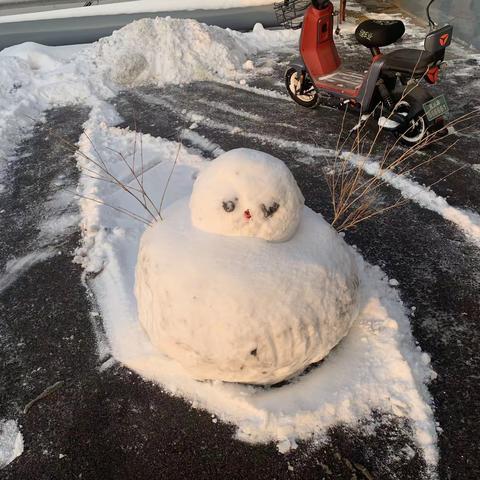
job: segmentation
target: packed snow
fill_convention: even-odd
[[[16,420],[0,420],[0,469],[6,466],[22,454],[24,449],[23,436],[19,429]]]
[[[295,233],[302,217],[304,198],[292,174],[283,162],[265,153],[246,149],[236,149],[218,157],[208,168],[200,174],[194,186],[190,203],[192,223],[196,227],[207,232],[224,235],[256,237],[271,241],[284,241],[290,239]]]
[[[236,149],[220,156],[201,172],[194,185],[189,208],[189,197],[179,200],[162,213],[163,220],[148,228],[142,237],[136,273],[136,294],[139,320],[160,352],[177,361],[195,378],[261,384],[278,383],[299,373],[312,363],[322,360],[347,333],[358,314],[360,306],[359,281],[356,263],[343,240],[322,218],[303,205],[303,197],[291,173],[283,162],[267,154],[247,149]]]

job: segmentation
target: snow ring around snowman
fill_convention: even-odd
[[[184,198],[164,211],[164,221],[148,228],[142,237],[137,264],[135,289],[139,319],[154,346],[184,367],[194,378],[258,384],[274,384],[302,372],[308,365],[320,361],[348,332],[360,309],[358,272],[353,256],[342,239],[321,216],[304,206],[297,232],[288,242],[272,243],[259,238],[253,238],[217,235],[197,229],[192,225],[188,198]]]

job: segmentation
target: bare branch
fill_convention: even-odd
[[[177,152],[170,172],[164,189],[158,210],[159,212],[159,216],[160,220],[164,220],[163,219],[161,215],[161,212],[163,204],[169,184],[176,166],[182,145],[181,141],[178,146]]]

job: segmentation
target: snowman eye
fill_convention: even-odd
[[[264,204],[261,204],[261,209],[263,213],[265,218],[268,218],[272,216],[278,209],[279,208],[279,204],[275,202],[272,205],[267,208]]]
[[[227,212],[229,213],[235,210],[235,206],[236,206],[234,201],[224,201],[223,204],[223,209]]]

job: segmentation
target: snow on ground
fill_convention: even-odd
[[[244,34],[215,27],[208,27],[193,20],[181,20],[159,18],[136,21],[95,44],[63,47],[48,47],[30,42],[5,49],[0,54],[0,105],[2,112],[0,123],[0,178],[4,163],[9,157],[19,131],[26,132],[41,116],[43,111],[49,107],[73,104],[86,104],[92,107],[113,96],[122,87],[150,83],[161,85],[171,82],[188,82],[196,80],[243,81],[251,74],[249,61],[258,51],[271,49],[294,43],[298,37],[298,32],[280,31],[268,32],[259,24],[252,32]],[[158,50],[158,44],[169,47]]]
[[[8,288],[13,283],[26,271],[34,265],[43,261],[51,257],[56,253],[52,248],[47,248],[42,250],[31,252],[22,257],[9,260],[5,266],[4,270],[0,276],[0,292]]]
[[[0,423],[0,469],[6,466],[23,453],[24,447],[23,436],[19,430],[18,426],[15,420],[2,420]]]
[[[170,82],[187,83],[193,80],[213,80],[217,78],[228,80],[235,79],[242,66],[248,59],[248,53],[255,53],[255,47],[245,43],[244,37],[218,27],[210,27],[193,20],[165,19],[156,17],[156,19],[144,19],[130,24],[95,44],[92,54],[98,64],[111,69],[107,74],[109,78],[118,84],[128,86],[155,84],[160,86]]]
[[[54,19],[63,18],[85,17],[101,15],[115,15],[139,13],[193,10],[210,10],[236,8],[273,4],[272,0],[204,0],[200,2],[197,0],[163,0],[160,2],[157,0],[138,0],[127,2],[120,2],[116,4],[96,5],[92,5],[87,8],[81,7],[20,14],[0,17],[0,23],[5,23]]]
[[[113,356],[146,378],[157,381],[169,391],[183,396],[195,406],[206,408],[220,418],[238,425],[238,437],[248,441],[278,441],[282,450],[295,446],[295,439],[321,435],[328,427],[341,422],[353,423],[376,408],[412,419],[418,443],[424,450],[428,462],[433,465],[437,461],[435,424],[425,383],[435,375],[430,368],[429,356],[415,347],[407,316],[397,294],[379,268],[368,265],[356,254],[356,261],[366,283],[365,304],[360,318],[344,341],[327,357],[323,364],[281,388],[272,389],[219,382],[199,382],[194,380],[175,362],[165,357],[153,347],[137,320],[136,303],[133,293],[136,257],[140,238],[145,228],[144,224],[126,215],[111,215],[110,207],[81,199],[85,245],[79,250],[77,259],[91,273],[100,272],[90,283],[100,304]],[[124,162],[109,148],[133,155],[136,133],[89,121],[80,145],[85,155],[95,159],[98,152],[114,173],[124,181],[135,182]],[[178,143],[144,135],[142,139],[146,189],[159,201],[178,148]],[[207,164],[203,158],[182,148],[163,204],[166,208],[178,199],[190,194],[195,176]],[[141,215],[129,195],[102,181],[83,176],[80,189],[82,194]],[[90,163],[80,156],[79,163],[84,167]]]
[[[93,277],[91,283],[101,310],[111,350],[116,359],[172,392],[182,395],[194,405],[209,409],[220,418],[237,424],[239,438],[251,441],[277,440],[281,452],[295,446],[295,439],[308,438],[339,422],[353,423],[376,408],[412,419],[418,444],[424,449],[427,461],[432,465],[437,461],[435,424],[425,383],[434,376],[428,356],[415,346],[407,315],[396,291],[379,268],[367,264],[354,252],[358,268],[366,282],[365,303],[359,320],[346,338],[320,366],[280,388],[270,389],[234,384],[195,381],[177,365],[154,349],[138,322],[133,287],[139,240],[145,228],[145,224],[126,215],[113,215],[108,207],[86,199],[80,201],[84,242],[76,258]],[[204,26],[192,21],[158,19],[137,21],[94,45],[53,48],[30,44],[7,49],[0,54],[0,82],[2,117],[0,124],[0,141],[3,157],[10,158],[19,130],[27,131],[48,107],[77,103],[86,104],[93,108],[79,144],[82,152],[94,158],[100,153],[112,172],[130,186],[136,180],[116,150],[132,162],[135,143],[137,168],[140,145],[135,133],[114,127],[121,121],[115,110],[106,103],[121,87],[150,83],[161,85],[174,81],[212,80],[235,83],[237,87],[284,98],[281,94],[243,85],[250,77],[255,54],[266,49],[295,48],[299,32],[268,32],[259,26],[252,33],[244,34]],[[176,142],[143,135],[142,144],[145,187],[158,200],[164,190],[178,147]],[[206,166],[206,160],[196,152],[181,147],[165,199],[164,207],[190,194],[195,176]],[[78,163],[82,173],[79,189],[81,194],[120,208],[135,209],[128,196],[114,185],[94,178],[95,167],[79,155]],[[243,135],[255,135],[265,141],[305,155],[330,153],[321,147],[235,130],[234,126],[216,124],[212,126]],[[412,196],[404,185],[393,180],[389,182],[408,197],[428,207],[438,201],[421,189]],[[182,136],[195,139],[217,155],[223,150],[192,131],[183,131]],[[451,220],[458,219],[457,211],[445,203],[434,210]],[[17,271],[38,258],[34,256],[9,264],[9,273]],[[210,120],[192,112],[192,122],[209,124]],[[158,55],[159,44],[169,45]],[[202,55],[194,56],[194,50],[201,51]],[[464,226],[464,218],[456,222]],[[107,347],[102,343],[103,356]]]

